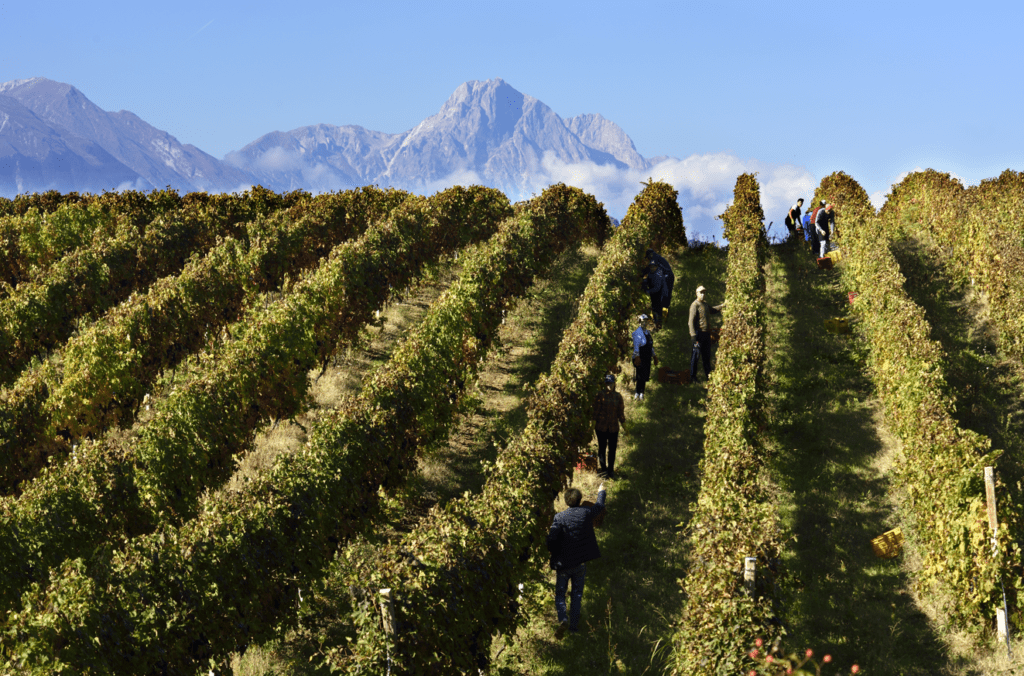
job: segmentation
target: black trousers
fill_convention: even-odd
[[[697,381],[697,371],[700,361],[703,361],[703,365],[706,379],[710,375],[711,371],[711,356],[710,333],[699,330],[694,340],[690,366],[690,373],[691,381]]]
[[[595,429],[598,441],[598,453],[599,465],[601,469],[613,470],[615,461],[618,437],[618,432],[608,432]],[[606,447],[607,449],[607,465],[606,462]]]
[[[656,293],[650,294],[652,319],[654,319],[656,326],[660,326],[663,320],[662,313],[663,308],[667,308],[670,302],[671,292],[666,285],[662,287],[662,291]]]

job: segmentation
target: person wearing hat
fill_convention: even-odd
[[[620,423],[625,425],[623,397],[615,389],[616,378],[613,374],[607,373],[604,378],[605,389],[598,394],[594,406],[593,416],[598,444],[599,476],[613,478],[619,428]]]
[[[636,388],[633,399],[643,401],[646,384],[650,377],[652,361],[657,364],[657,358],[654,353],[653,338],[649,329],[650,325],[650,317],[646,314],[640,314],[639,319],[639,327],[632,333],[633,347],[633,355],[632,362],[635,368],[635,376]]]
[[[697,373],[698,363],[702,359],[706,380],[710,375],[711,371],[710,334],[710,315],[719,314],[724,304],[717,306],[710,306],[705,302],[706,288],[702,285],[696,288],[696,298],[690,306],[688,324],[689,330],[693,344],[690,368],[690,374],[691,382],[698,383]]]
[[[645,260],[648,265],[648,274],[650,274],[651,265],[657,266],[661,273],[663,280],[662,290],[659,299],[652,295],[652,313],[655,318],[656,325],[660,328],[662,322],[667,315],[671,299],[675,278],[671,267],[667,260],[658,254],[653,249],[647,248],[645,255]]]

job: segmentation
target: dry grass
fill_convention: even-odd
[[[433,301],[442,294],[456,274],[457,269],[450,269],[425,280],[413,288],[402,298],[391,304],[382,312],[376,325],[365,328],[359,345],[342,348],[322,374],[318,369],[310,371],[310,393],[315,405],[312,409],[295,417],[294,421],[284,420],[274,424],[268,424],[257,436],[254,450],[242,458],[235,473],[225,486],[225,490],[239,490],[249,478],[272,467],[278,454],[295,452],[305,443],[311,411],[336,407],[344,397],[355,395],[361,387],[364,377],[374,368],[385,361],[398,342],[424,315]]]
[[[484,480],[480,461],[494,459],[498,448],[521,429],[526,421],[524,384],[532,381],[544,372],[556,354],[562,331],[573,319],[577,299],[596,264],[599,251],[595,246],[567,252],[553,267],[554,273],[550,278],[537,280],[526,297],[510,310],[493,349],[471,390],[476,403],[456,424],[447,441],[421,460],[416,472],[402,489],[399,501],[404,512],[392,515],[392,536],[411,529],[429,507],[466,491],[479,491]],[[335,371],[330,370],[320,379],[329,383],[316,391],[317,404],[331,405],[332,398],[356,392],[363,374],[383,361],[402,335],[420,319],[443,288],[388,308],[384,328],[365,348],[346,354]],[[313,673],[294,655],[301,650],[289,644],[294,635],[266,646],[255,646],[234,661],[234,673]],[[261,436],[260,452],[245,460],[251,471],[257,471],[284,446],[284,450],[297,447],[303,437],[302,429],[290,429],[283,421],[278,428]]]

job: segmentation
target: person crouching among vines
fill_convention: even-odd
[[[594,530],[594,521],[605,509],[606,492],[603,483],[599,486],[596,503],[588,506],[581,505],[583,492],[571,486],[562,495],[568,508],[555,515],[547,537],[547,546],[551,556],[550,566],[556,573],[555,603],[558,622],[556,638],[561,639],[567,629],[571,632],[577,632],[579,623],[586,572],[586,563],[601,556]],[[571,580],[572,587],[570,608],[567,614],[565,597]]]
[[[614,478],[614,467],[620,422],[625,425],[623,397],[615,389],[616,378],[613,374],[609,373],[604,377],[605,389],[598,394],[594,405],[593,418],[595,422],[595,430],[598,442],[599,477]]]
[[[634,400],[643,400],[647,381],[650,379],[652,360],[655,365],[659,362],[654,352],[653,337],[650,331],[650,317],[642,313],[639,317],[639,327],[632,333],[633,349],[632,362],[635,368],[634,377],[636,385]]]

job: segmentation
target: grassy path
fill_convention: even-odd
[[[769,414],[773,419],[769,426],[777,451],[775,462],[785,518],[795,540],[786,547],[784,567],[792,576],[787,585],[793,592],[780,611],[788,631],[787,650],[814,649],[818,655],[831,653],[837,673],[848,673],[849,664],[859,663],[864,673],[909,675],[1016,673],[1003,654],[979,655],[962,637],[948,634],[912,590],[911,575],[918,565],[911,542],[899,558],[884,560],[873,555],[870,539],[896,526],[913,527],[900,521],[899,496],[892,493],[887,477],[899,444],[887,432],[865,370],[866,356],[855,336],[830,334],[823,329],[824,319],[844,315],[845,298],[835,272],[818,271],[804,251],[777,249],[769,271],[769,295],[772,301]]]
[[[784,567],[792,576],[787,585],[795,592],[781,610],[790,637],[786,642],[790,649],[812,648],[819,654],[832,653],[835,665],[844,670],[856,662],[869,674],[942,674],[949,660],[923,613],[917,608],[901,558],[886,560],[875,557],[869,541],[899,524],[891,503],[886,475],[898,442],[886,434],[854,336],[828,333],[823,329],[824,319],[843,315],[846,299],[840,290],[837,272],[818,271],[809,255],[802,249],[776,249],[767,275],[771,318],[769,322],[769,429],[777,452],[774,461],[785,523],[796,538],[785,547]]]
[[[685,574],[687,564],[681,529],[688,520],[689,506],[697,498],[697,468],[703,446],[704,390],[699,386],[649,383],[644,403],[632,401],[632,385],[622,376],[617,387],[626,400],[627,430],[620,435],[616,466],[617,478],[608,482],[608,514],[597,534],[602,557],[588,565],[581,620],[581,632],[558,641],[554,637],[554,573],[542,570],[544,583],[533,588],[523,606],[532,621],[514,637],[503,637],[495,643],[492,673],[565,675],[585,673],[661,674],[665,640],[682,607],[677,580]],[[655,346],[662,365],[678,370],[689,368],[690,344],[686,323],[688,306],[699,283],[708,287],[708,300],[718,303],[724,295],[725,251],[711,247],[700,252],[686,251],[674,256],[666,252],[676,276],[671,311],[663,329],[655,334]],[[577,471],[572,483],[583,490],[585,498],[594,499],[600,479],[591,471]],[[632,373],[632,366],[623,361],[623,376]],[[566,508],[559,497],[556,510]]]

